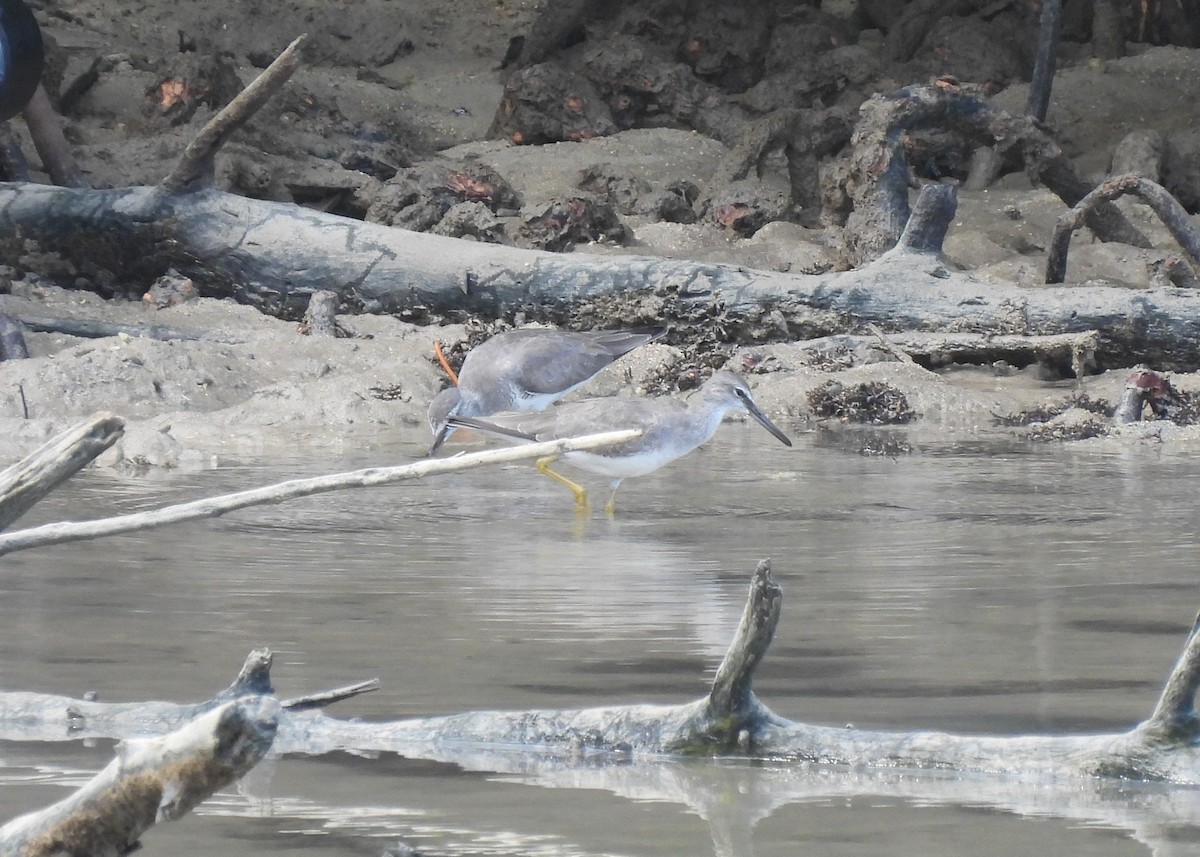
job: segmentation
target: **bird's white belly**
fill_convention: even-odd
[[[563,460],[580,469],[601,475],[621,479],[643,475],[653,472],[676,458],[680,457],[680,453],[664,453],[655,449],[616,456],[607,456],[585,451],[576,451],[563,454]]]

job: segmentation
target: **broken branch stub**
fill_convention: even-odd
[[[19,817],[0,828],[0,857],[52,857],[56,855],[122,855],[134,850],[143,832],[160,821],[178,819],[219,790],[241,778],[265,756],[276,735],[279,702],[267,697],[254,697],[230,702],[192,720],[178,730],[157,738],[128,740],[118,748],[118,757],[74,794],[42,810]]]
[[[752,699],[751,684],[755,670],[767,652],[779,619],[782,591],[772,578],[770,560],[763,559],[758,565],[752,579],[750,592],[740,623],[733,640],[717,671],[709,697],[711,711],[715,717],[733,716],[750,706]]]
[[[52,490],[114,444],[124,434],[124,420],[110,413],[100,413],[76,425],[52,439],[18,462],[0,472],[0,530],[6,529]]]
[[[160,183],[160,188],[173,193],[205,187],[212,183],[215,155],[224,142],[284,85],[298,67],[300,62],[299,49],[307,37],[304,33],[292,41],[266,69],[237,96],[208,122],[186,148],[170,172]]]

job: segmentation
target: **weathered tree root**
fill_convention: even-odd
[[[217,791],[241,778],[265,756],[275,736],[279,704],[270,698],[259,696],[231,701],[199,717],[171,733],[155,739],[129,740],[118,749],[118,757],[73,795],[45,809],[19,817],[0,828],[0,857],[52,857],[56,855],[123,855],[135,849],[142,834],[158,821],[178,819]]]
[[[1150,718],[1127,732],[1073,736],[970,736],[936,732],[889,732],[804,724],[776,716],[752,692],[752,677],[768,646],[779,618],[781,595],[764,560],[755,571],[742,620],[708,696],[682,705],[624,705],[577,710],[485,711],[385,722],[346,721],[308,710],[280,711],[275,752],[317,754],[341,750],[397,753],[414,758],[450,758],[484,746],[492,753],[580,756],[598,754],[652,758],[667,755],[760,756],[782,761],[850,766],[855,769],[897,769],[970,772],[1059,779],[1107,777],[1200,786],[1200,726],[1193,706],[1200,680],[1200,633],[1192,631]],[[256,695],[270,691],[264,673],[270,661],[264,655],[250,671],[260,678],[234,686],[205,705],[181,706],[159,703],[114,705],[26,693],[0,693],[0,737],[49,740],[96,736],[121,737],[133,728],[167,728],[247,688]],[[68,734],[63,712],[73,713],[79,728]]]
[[[1031,116],[1015,117],[989,107],[978,86],[942,81],[932,85],[906,87],[888,95],[876,95],[863,104],[852,138],[853,152],[828,171],[836,179],[837,191],[826,188],[826,217],[844,216],[842,266],[855,267],[876,258],[894,245],[908,219],[910,171],[907,148],[914,133],[935,127],[939,132],[957,134],[980,145],[997,145],[1006,151],[1019,151],[1028,169],[1070,206],[1077,202],[1091,190],[1076,174],[1060,148]],[[1119,241],[1142,247],[1149,246],[1147,239],[1131,226],[1118,209],[1106,203],[1088,211],[1087,223],[1102,241]]]
[[[1047,257],[1045,279],[1046,284],[1063,283],[1065,275],[1069,245],[1072,234],[1084,225],[1096,207],[1126,194],[1134,194],[1152,208],[1192,261],[1193,266],[1200,265],[1200,233],[1191,225],[1187,211],[1167,190],[1157,183],[1137,175],[1121,175],[1105,181],[1058,218]],[[1197,279],[1194,273],[1191,279]]]
[[[70,147],[63,134],[62,121],[54,109],[43,86],[39,84],[24,110],[23,115],[37,151],[43,163],[43,167],[53,183],[60,186],[79,188],[88,187],[88,182],[79,168]]]
[[[1061,0],[1043,0],[1039,26],[1038,41],[1026,112],[1039,122],[1044,122],[1047,114],[1055,69],[1061,28]]]

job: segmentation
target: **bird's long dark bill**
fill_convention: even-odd
[[[427,457],[432,457],[438,450],[453,431],[454,427],[446,423],[438,432],[432,444],[427,453]]]
[[[784,432],[768,419],[766,415],[747,397],[743,397],[743,402],[748,411],[753,418],[782,443],[787,446],[792,446],[792,441]]]
[[[465,427],[488,433],[517,439],[530,442],[535,442],[539,439],[531,434],[503,426],[484,420],[474,418],[453,416],[449,419],[448,424],[449,431],[459,427]]]

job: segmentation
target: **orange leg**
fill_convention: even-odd
[[[457,374],[450,365],[444,354],[440,340],[434,340],[434,352],[440,364],[453,383],[457,386],[459,381]]]

